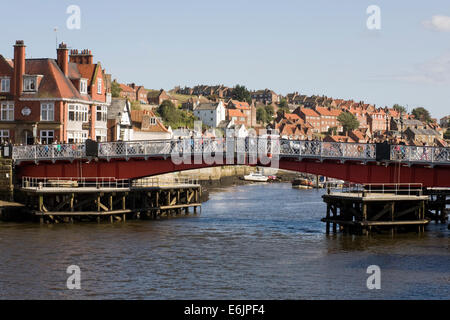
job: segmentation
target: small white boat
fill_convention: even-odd
[[[269,178],[266,176],[265,176],[260,172],[253,172],[248,175],[246,175],[244,176],[244,180],[248,181],[261,182],[267,182]]]

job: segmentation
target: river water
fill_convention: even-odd
[[[195,217],[165,219],[154,221],[128,221],[124,223],[103,223],[43,225],[28,223],[0,223],[0,299],[7,299],[189,299],[450,299],[450,233],[446,225],[431,223],[424,235],[413,234],[376,236],[325,235],[325,225],[320,220],[326,213],[321,197],[323,190],[293,190],[289,184],[257,184],[223,188],[211,193],[209,201],[203,204],[202,213]],[[67,267],[71,265],[78,265],[81,271],[81,290],[67,290]],[[366,283],[368,276],[367,267],[371,265],[378,265],[381,271],[381,289],[368,290]]]

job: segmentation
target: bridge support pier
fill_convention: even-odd
[[[72,182],[64,187],[43,186],[22,188],[18,191],[26,201],[24,202],[35,218],[39,220],[41,224],[48,223],[83,221],[96,221],[100,223],[103,219],[111,223],[120,221],[125,222],[127,218],[156,219],[163,217],[169,218],[189,215],[189,208],[194,207],[194,214],[202,204],[198,202],[201,186],[197,184],[191,184],[167,187],[163,186],[116,187],[118,188],[78,187]]]
[[[427,200],[427,196],[419,195],[403,195],[388,193],[346,193],[340,192],[323,195],[323,198],[327,205],[326,217],[321,220],[326,223],[326,233],[329,234],[330,230],[330,224],[333,224],[333,233],[337,233],[337,225],[339,225],[339,229],[345,233],[369,235],[371,233],[389,231],[392,236],[398,231],[415,231],[421,234],[425,229],[425,225],[430,222],[425,216],[425,205]]]

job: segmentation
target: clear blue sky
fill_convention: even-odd
[[[24,39],[27,46],[27,57],[56,57],[54,27],[58,27],[58,40],[63,40],[72,48],[92,50],[97,60],[121,82],[133,82],[155,89],[170,89],[177,85],[216,84],[234,85],[238,83],[253,89],[270,88],[282,94],[294,91],[306,94],[322,94],[338,98],[351,98],[382,106],[398,103],[412,108],[419,106],[427,107],[435,118],[450,114],[450,0],[408,1],[361,0],[269,1],[264,0],[116,1],[81,1],[49,0],[9,2],[0,19],[0,54],[10,58],[14,55],[12,46],[17,39]],[[373,3],[381,8],[381,30],[369,31],[366,26],[366,8]],[[66,28],[67,7],[74,4],[81,8],[81,30],[70,30]]]

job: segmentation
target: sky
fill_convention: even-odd
[[[150,89],[171,89],[175,86],[193,86],[199,84],[243,85],[252,90],[269,88],[283,95],[294,91],[309,95],[314,94],[365,102],[385,107],[398,103],[411,110],[420,106],[428,109],[433,117],[440,118],[450,113],[450,0],[411,1],[395,0],[326,0],[294,1],[240,0],[106,1],[102,0],[78,1],[54,0],[7,2],[7,12],[0,20],[0,55],[13,58],[13,46],[16,40],[25,40],[27,58],[56,57],[56,40],[66,42],[71,49],[91,49],[95,59],[119,82],[140,84]],[[371,4],[379,7],[380,29],[369,29],[366,21],[373,22],[373,11],[366,12]],[[79,28],[68,29],[75,20],[67,10],[72,4],[80,8]]]

